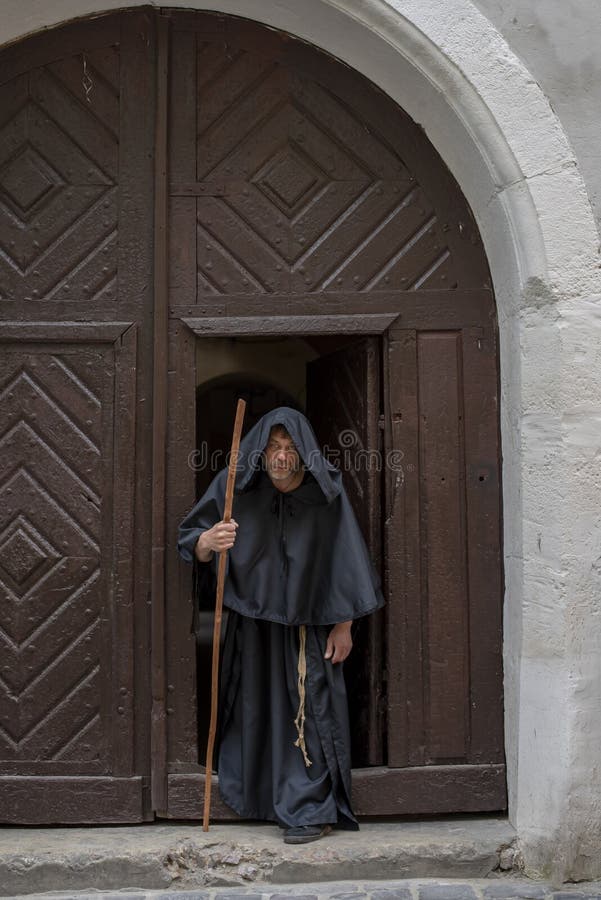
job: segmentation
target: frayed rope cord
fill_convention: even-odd
[[[293,746],[299,747],[303,755],[305,766],[308,767],[312,765],[312,761],[309,759],[306,748],[304,732],[305,716],[305,705],[306,693],[305,684],[307,668],[306,659],[306,625],[299,625],[298,682],[299,704],[297,715],[294,723],[297,729],[298,737]]]

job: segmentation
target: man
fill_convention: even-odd
[[[300,412],[281,406],[262,417],[241,441],[231,523],[222,522],[227,468],[218,473],[204,495],[181,524],[178,549],[183,558],[194,563],[195,593],[214,592],[217,553],[228,550],[224,604],[229,610],[222,664],[220,701],[219,788],[224,801],[242,817],[276,821],[284,830],[285,843],[302,843],[322,837],[332,826],[356,830],[358,825],[350,804],[350,732],[342,663],[351,651],[351,621],[374,611],[384,603],[379,582],[342,483],[341,472],[324,458],[309,422]]]

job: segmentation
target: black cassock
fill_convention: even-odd
[[[218,771],[220,792],[225,803],[243,817],[272,820],[284,827],[328,823],[352,830],[358,827],[350,802],[350,739],[343,665],[323,658],[331,625],[365,616],[384,604],[381,587],[342,482],[341,472],[324,458],[309,422],[300,412],[281,406],[262,417],[240,443],[232,516],[239,525],[234,546],[228,553],[223,603],[229,610],[221,668]],[[205,565],[193,555],[198,535],[222,519],[228,470],[223,468],[181,524],[178,545],[181,556],[194,565],[194,603],[204,594],[214,597],[218,553]],[[272,426],[282,424],[293,440],[306,470],[302,483],[294,491],[280,492],[264,470],[264,452]],[[306,659],[304,739],[309,766],[298,743],[299,732],[295,722],[299,708],[299,643],[303,641],[301,657]]]

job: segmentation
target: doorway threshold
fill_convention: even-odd
[[[515,832],[505,816],[475,815],[414,820],[362,821],[358,832],[334,831],[317,842],[301,845],[284,845],[279,827],[264,823],[215,823],[206,834],[199,823],[179,822],[159,822],[125,826],[49,827],[7,827],[0,829],[0,896],[11,897],[50,891],[84,890],[166,889],[182,891],[208,887],[283,885],[359,880],[383,880],[422,878],[444,878],[467,879],[491,877],[512,869]]]

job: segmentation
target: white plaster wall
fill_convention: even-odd
[[[561,878],[601,876],[601,703],[601,531],[598,512],[601,507],[600,447],[601,441],[601,293],[597,233],[582,169],[591,177],[589,133],[583,124],[576,140],[582,159],[577,158],[566,133],[575,136],[573,116],[565,109],[566,123],[556,113],[561,74],[553,81],[543,47],[556,46],[558,58],[576,51],[562,47],[572,33],[557,10],[576,0],[528,5],[540,9],[537,20],[542,38],[515,34],[505,15],[519,0],[274,0],[214,0],[210,3],[163,0],[159,5],[215,9],[252,18],[289,31],[331,52],[367,75],[420,122],[464,190],[478,220],[493,275],[500,325],[506,593],[505,608],[506,738],[511,821],[516,825],[526,869]],[[4,40],[77,16],[119,6],[119,2],[87,0],[3,0]],[[579,0],[577,13],[593,26],[597,15],[597,0]],[[530,63],[547,77],[547,93],[529,69]],[[586,109],[586,104],[572,94],[573,109]],[[507,39],[519,44],[517,55]]]
[[[601,60],[601,14],[598,2],[582,0],[474,0],[475,4],[490,20],[505,38],[514,51],[525,63],[550,101],[559,118],[573,148],[595,211],[597,223],[601,223],[601,170],[599,166],[599,147],[601,143]]]

